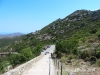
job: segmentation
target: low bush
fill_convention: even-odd
[[[91,64],[94,64],[96,62],[97,58],[95,56],[91,56],[90,59]]]
[[[100,59],[98,60],[97,60],[96,64],[98,64],[96,65],[100,67]]]
[[[62,57],[61,58],[61,62],[65,62],[66,61],[66,57],[64,56]]]
[[[78,56],[71,54],[72,55],[68,55],[67,58],[68,60],[77,59],[78,59]]]

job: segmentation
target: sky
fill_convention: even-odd
[[[58,19],[58,18],[62,18],[61,19],[67,16],[77,10],[85,9],[88,10],[93,10],[91,11],[95,10],[100,9],[100,0],[0,0],[0,34],[5,34],[19,32],[27,34],[27,33],[34,32],[41,29],[50,23]]]

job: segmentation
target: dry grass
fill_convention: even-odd
[[[82,60],[73,60],[73,62],[69,64],[67,63],[66,67],[68,71],[72,73],[72,75],[100,75],[100,67],[96,67],[95,65],[91,65],[89,62],[85,62]]]

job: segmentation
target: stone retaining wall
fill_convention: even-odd
[[[1,75],[21,75],[27,71],[34,65],[35,65],[35,63],[39,61],[43,56],[44,55],[41,55],[37,57],[19,66],[14,69],[11,70]]]

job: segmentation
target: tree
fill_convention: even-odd
[[[22,50],[21,49],[20,56],[23,60],[22,62],[23,62],[27,61],[31,59],[33,55],[32,52],[30,48],[26,48]]]
[[[78,41],[75,39],[70,39],[68,40],[60,41],[56,43],[56,53],[59,52],[67,54],[77,54],[78,52],[77,51]]]

